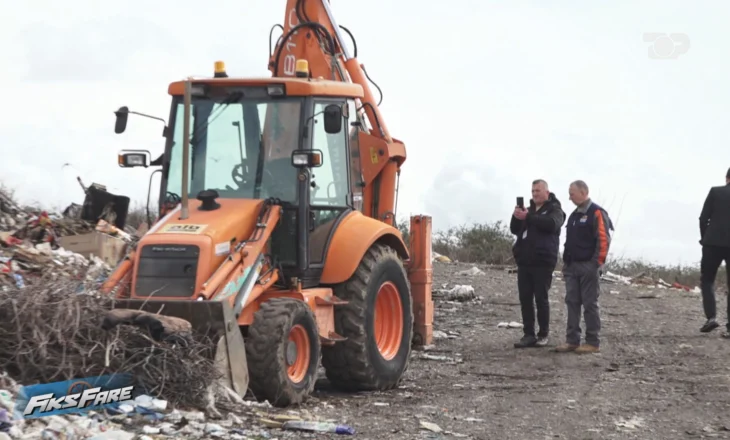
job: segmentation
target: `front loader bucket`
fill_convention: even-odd
[[[230,305],[225,301],[189,301],[139,300],[120,299],[114,301],[113,309],[126,309],[139,310],[150,313],[179,318],[187,321],[191,324],[193,332],[217,342],[217,347],[211,347],[210,357],[215,359],[215,364],[223,376],[224,383],[242,397],[247,393],[249,379],[245,349],[243,337]]]

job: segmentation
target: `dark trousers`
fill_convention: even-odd
[[[716,301],[714,289],[714,285],[720,265],[724,261],[730,267],[730,247],[703,246],[702,250],[701,271],[701,284],[703,307],[707,319],[716,318]],[[727,327],[730,331],[730,296],[728,296],[727,312],[729,321]],[[728,287],[730,290],[730,271],[726,265],[726,273],[728,280]]]
[[[535,307],[537,310],[537,319],[539,327],[538,337],[546,337],[549,333],[550,309],[548,295],[551,286],[553,275],[553,267],[549,266],[518,266],[518,288],[521,307],[524,334],[528,336],[535,336]]]

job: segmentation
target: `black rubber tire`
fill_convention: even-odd
[[[366,253],[352,277],[346,282],[334,287],[335,296],[350,303],[335,308],[335,331],[348,339],[329,347],[325,346],[322,350],[322,363],[331,384],[337,388],[348,391],[366,391],[391,389],[397,386],[408,367],[410,357],[413,326],[413,315],[409,281],[403,264],[394,249],[376,243]],[[381,285],[387,281],[393,282],[398,290],[403,310],[404,329],[400,346],[394,358],[389,361],[382,357],[376,345],[374,330],[375,299]]]
[[[268,400],[271,405],[278,407],[285,407],[306,401],[313,389],[316,381],[321,354],[321,348],[317,324],[312,310],[302,301],[288,298],[273,298],[261,304],[260,308],[254,315],[254,320],[248,330],[248,336],[245,342],[249,379],[249,388],[258,401]],[[295,383],[288,377],[287,371],[286,352],[291,328],[298,324],[302,325],[308,334],[310,342],[310,360],[307,373],[301,382]]]

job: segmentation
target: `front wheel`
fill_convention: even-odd
[[[283,407],[304,402],[312,391],[316,382],[321,350],[317,324],[313,312],[303,301],[286,298],[273,298],[261,304],[260,310],[256,312],[245,344],[250,380],[250,389],[259,401],[267,400],[274,406]]]
[[[347,301],[348,305],[338,306],[335,313],[335,327],[337,333],[348,339],[331,347],[323,347],[322,360],[327,376],[332,385],[345,390],[384,390],[396,387],[408,366],[411,349],[413,316],[409,282],[402,262],[391,247],[375,244],[367,252],[351,279],[333,288],[336,296]]]

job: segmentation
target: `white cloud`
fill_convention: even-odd
[[[393,136],[404,141],[409,153],[400,180],[399,216],[426,211],[440,228],[471,221],[508,219],[516,195],[529,196],[529,181],[539,177],[547,179],[568,211],[567,185],[576,178],[587,180],[596,199],[619,218],[615,251],[663,262],[699,260],[697,218],[708,187],[721,184],[728,162],[728,62],[723,55],[730,42],[723,18],[730,12],[727,2],[688,3],[679,1],[615,2],[454,2],[447,8],[426,8],[423,2],[372,0],[366,9],[356,3],[332,2],[338,22],[356,34],[360,60],[384,92],[382,111]],[[95,180],[141,201],[146,197],[149,170],[123,170],[116,166],[117,149],[144,148],[158,155],[163,145],[160,122],[133,118],[122,136],[113,134],[113,111],[122,105],[167,119],[169,112],[168,83],[192,74],[210,75],[214,60],[225,59],[230,74],[267,76],[269,27],[284,18],[284,2],[219,2],[214,9],[183,1],[106,3],[78,0],[73,7],[42,0],[5,5],[0,31],[2,69],[0,79],[4,109],[0,123],[0,172],[24,199],[62,205],[82,198],[73,171],[61,166],[69,161],[87,183]],[[691,50],[674,61],[650,60],[643,32],[684,32],[691,38]]]

